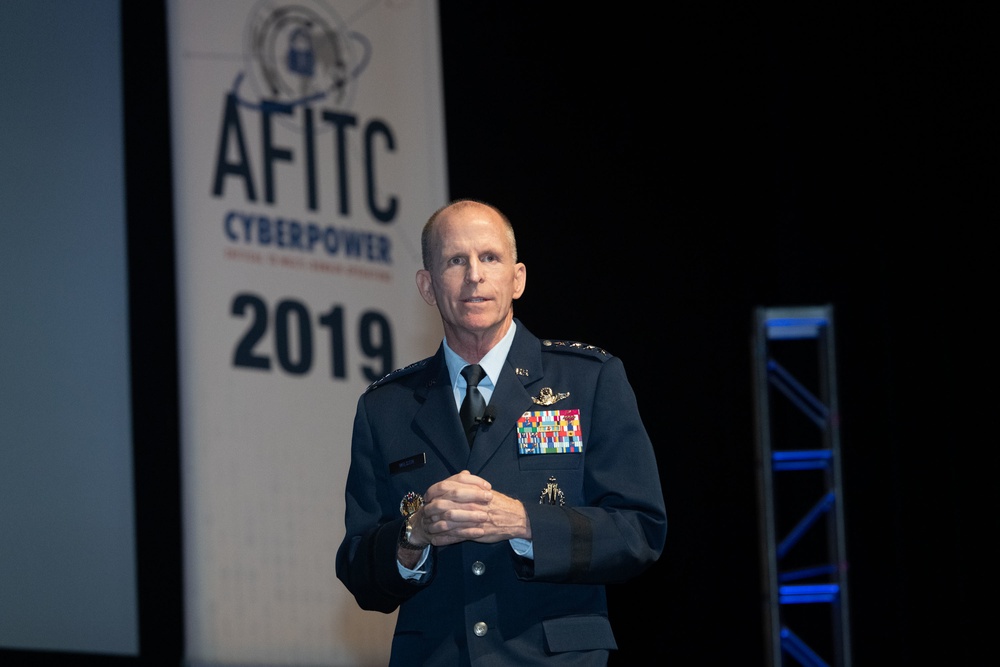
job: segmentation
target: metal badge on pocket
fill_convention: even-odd
[[[563,492],[559,487],[555,476],[550,476],[546,486],[542,491],[539,498],[539,504],[559,505],[560,507],[565,506],[565,496]]]

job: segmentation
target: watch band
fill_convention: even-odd
[[[412,532],[412,527],[409,516],[407,516],[401,529],[398,540],[398,546],[403,549],[415,551],[423,551],[426,546],[419,546],[412,543],[410,539]]]

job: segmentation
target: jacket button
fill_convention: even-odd
[[[477,622],[473,628],[475,635],[481,637],[486,635],[488,630],[488,625],[484,622]]]
[[[486,567],[484,563],[477,560],[472,565],[472,571],[474,575],[479,576],[483,575],[485,573]]]

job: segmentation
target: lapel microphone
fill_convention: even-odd
[[[482,417],[476,419],[476,424],[482,424],[489,425],[493,423],[495,419],[496,408],[492,405],[488,405],[486,408]]]

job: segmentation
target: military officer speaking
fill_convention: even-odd
[[[452,667],[459,665],[605,665],[617,645],[608,616],[605,584],[626,581],[647,569],[662,555],[668,522],[654,452],[621,360],[596,347],[568,341],[536,338],[513,314],[513,302],[525,292],[526,266],[518,261],[514,229],[497,208],[476,200],[458,200],[434,212],[422,230],[423,267],[415,277],[420,296],[440,313],[445,336],[435,355],[392,373],[371,385],[358,400],[346,494],[346,535],[337,553],[337,574],[363,609],[389,613],[399,608],[389,664]]]

